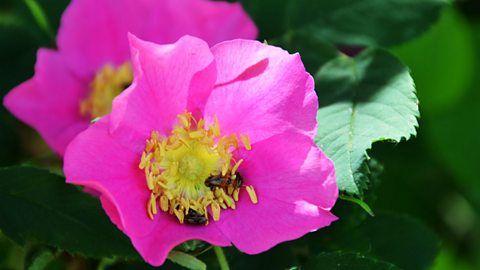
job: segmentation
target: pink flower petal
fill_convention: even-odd
[[[110,198],[106,196],[101,196],[101,193],[100,195],[100,200],[103,208],[106,213],[114,224],[122,231],[124,231],[124,230],[120,214],[117,209],[116,205],[112,202]],[[92,183],[91,186],[95,186]],[[85,192],[89,192],[86,189]]]
[[[305,134],[312,138],[316,133],[316,114],[318,107],[317,97],[314,91],[314,85],[313,78],[306,72],[298,54],[291,55],[282,49],[266,45],[256,41],[236,40],[220,43],[212,48],[217,66],[217,82],[218,86],[211,94],[205,107],[206,118],[212,121],[213,115],[217,115],[221,129],[226,133],[248,134],[253,143],[286,131],[293,131]]]
[[[150,194],[146,182],[144,172],[138,168],[141,154],[132,152],[114,141],[108,132],[109,122],[110,117],[106,116],[76,137],[67,148],[64,161],[64,171],[68,182],[88,187],[101,193],[103,204],[108,206],[106,210],[113,222],[127,234],[140,236],[147,235],[154,227],[155,223],[148,218],[146,207]],[[118,212],[112,211],[114,207]]]
[[[240,167],[240,172],[244,179],[244,185],[253,185],[258,198],[258,204],[254,205],[251,201],[246,191],[242,191],[236,210],[222,212],[220,220],[217,224],[225,235],[230,239],[237,248],[246,253],[258,253],[264,251],[281,242],[297,238],[307,233],[318,229],[327,226],[337,218],[328,211],[333,207],[338,195],[338,190],[335,183],[334,168],[332,163],[315,145],[311,139],[304,135],[295,133],[284,133],[254,144],[251,151],[245,151],[240,154],[245,160]]]
[[[250,254],[255,254],[263,252],[282,242],[297,239],[308,233],[330,225],[337,218],[329,212],[322,209],[315,205],[302,200],[289,203],[266,197],[259,198],[259,202],[256,206],[246,201],[230,214],[222,213],[223,215],[217,225],[226,236],[240,251]],[[249,200],[248,195],[243,194],[241,200],[245,201]]]
[[[176,246],[188,240],[203,240],[213,245],[222,246],[231,246],[230,242],[222,232],[218,228],[213,222],[206,226],[196,226],[179,224],[177,219],[165,213],[161,213],[156,216],[157,223],[154,230],[147,237],[131,237],[132,243],[146,261],[155,266],[162,265],[170,251]]]
[[[212,69],[213,57],[206,43],[200,39],[189,36],[184,36],[174,44],[164,45],[159,45],[141,40],[131,35],[132,55],[135,78],[133,84],[113,101],[111,117],[111,133],[120,140],[127,139],[122,142],[136,150],[143,150],[145,139],[150,136],[151,131],[156,130],[164,134],[169,134],[177,120],[177,116],[186,110],[190,91],[206,99],[213,86],[216,76]],[[197,89],[189,89],[193,86]]]
[[[142,171],[138,168],[139,156],[115,142],[108,133],[109,120],[108,115],[75,138],[69,146],[66,153],[64,170],[67,178],[67,182],[85,186],[100,192],[102,205],[112,221],[120,229],[129,236],[136,248],[145,260],[153,265],[162,265],[170,250],[182,242],[195,239],[203,240],[215,245],[225,246],[230,245],[229,241],[213,223],[208,226],[192,226],[179,224],[176,218],[162,212],[155,216],[153,221],[147,217],[146,207],[149,197],[149,192],[145,182],[145,177]]]
[[[257,32],[253,23],[242,9],[240,4],[223,3],[200,0],[73,0],[63,15],[58,36],[59,53],[43,49],[39,51],[35,77],[14,89],[5,99],[5,106],[19,118],[36,129],[56,152],[63,156],[66,146],[73,137],[88,126],[89,120],[79,115],[79,105],[81,101],[90,92],[89,85],[98,71],[107,64],[118,65],[130,60],[130,51],[128,41],[128,31],[147,39],[162,43],[174,41],[188,33],[205,38],[208,43],[213,44],[219,41],[232,38],[255,38]],[[215,79],[215,64],[211,63],[197,75],[192,76],[191,95],[196,97],[188,100],[187,108],[200,116]]]
[[[81,131],[88,127],[89,120],[80,116],[79,109],[80,100],[85,96],[84,88],[88,88],[88,83],[79,79],[69,72],[62,58],[57,52],[47,49],[39,49],[37,56],[37,61],[35,67],[35,76],[17,87],[7,94],[4,100],[4,105],[12,114],[37,130],[50,146],[62,156],[69,141]]]
[[[70,66],[78,74],[85,77],[93,77],[96,72],[103,66],[108,63],[115,65],[121,64],[128,60],[129,52],[127,33],[130,31],[139,34],[143,33],[142,27],[148,23],[140,19],[147,18],[149,1],[97,0],[74,0],[67,8],[62,17],[58,35],[58,44],[60,51]]]
[[[243,9],[240,3],[228,3],[224,1],[188,0],[163,0],[162,3],[162,9],[154,9],[157,11],[156,18],[167,18],[162,20],[153,21],[154,27],[151,29],[162,29],[161,39],[150,39],[149,36],[144,38],[161,43],[172,43],[185,34],[195,36],[204,40],[211,46],[219,42],[236,38],[251,39],[256,39],[258,32],[255,25]],[[165,20],[170,22],[169,27],[165,27]]]
[[[58,42],[60,50],[67,60],[69,65],[81,76],[92,76],[100,68],[107,63],[118,65],[128,60],[129,51],[128,46],[127,33],[131,32],[143,39],[160,43],[172,43],[182,36],[188,34],[200,37],[212,45],[224,40],[236,38],[254,39],[257,34],[256,27],[238,2],[234,4],[201,0],[78,0],[74,0],[67,9],[62,19],[58,37]]]
[[[171,45],[158,45],[141,40],[132,35],[130,39],[135,77],[133,84],[114,100],[112,113],[91,126],[71,143],[65,156],[65,172],[68,182],[83,185],[100,192],[102,204],[112,221],[127,234],[144,259],[154,265],[162,265],[173,246],[191,239],[203,240],[215,245],[226,246],[232,243],[242,251],[251,254],[262,252],[281,242],[297,238],[328,225],[337,219],[330,211],[338,196],[333,164],[312,141],[316,131],[316,113],[318,105],[312,78],[305,70],[298,55],[290,55],[283,50],[254,41],[236,40],[219,44],[210,51],[206,42],[187,35]],[[191,226],[179,224],[176,218],[159,210],[153,221],[148,218],[146,206],[150,196],[143,171],[137,168],[142,150],[153,129],[165,135],[170,133],[177,119],[186,109],[211,121],[214,115],[218,116],[222,134],[249,134],[253,150],[239,149],[234,156],[245,159],[239,169],[245,184],[255,187],[259,203],[253,204],[244,189],[234,210],[221,211],[219,222],[211,220],[209,226]]]
[[[336,184],[334,164],[314,143],[310,138],[304,135],[295,133],[284,133],[254,144],[251,151],[242,151],[242,157],[244,161],[240,167],[243,176],[247,184],[253,184],[260,197],[267,196],[281,201],[292,202],[299,200],[305,200],[318,206],[325,210],[330,210],[335,203],[338,196],[338,189]]]
[[[203,70],[196,73],[192,78],[190,84],[188,96],[187,111],[192,112],[196,118],[201,118],[203,115],[204,108],[209,96],[214,88],[215,84],[217,71],[215,61],[212,61],[210,65]]]

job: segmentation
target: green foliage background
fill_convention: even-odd
[[[480,269],[480,182],[478,170],[480,157],[480,3],[475,0],[458,1],[452,4],[442,0],[243,0],[242,4],[256,22],[261,32],[261,39],[300,54],[308,70],[315,78],[321,108],[318,117],[320,130],[316,142],[335,160],[342,196],[333,211],[341,219],[331,226],[297,240],[282,244],[260,255],[248,256],[231,247],[225,250],[231,269]],[[107,219],[97,201],[75,188],[62,184],[61,163],[50,151],[34,131],[19,122],[0,105],[0,181],[0,269],[152,269],[140,261],[128,241]],[[0,98],[12,88],[32,76],[36,50],[40,47],[55,47],[54,33],[58,28],[60,15],[68,4],[69,0],[1,0],[0,5]],[[218,269],[215,254],[204,243],[190,242],[176,248],[176,252],[162,268],[177,269],[183,265],[193,269]],[[36,2],[44,12],[46,20],[39,19],[38,9],[32,7]],[[18,164],[47,168],[51,171],[22,167],[10,167]],[[354,58],[345,56],[364,47],[368,48]],[[51,226],[59,229],[58,234],[45,234]],[[345,112],[352,107],[358,112],[355,118]],[[352,128],[343,132],[335,123]],[[52,198],[50,190],[65,197]],[[335,134],[340,143],[329,138],[328,134]],[[89,243],[96,240],[100,243],[91,249]],[[397,109],[392,112],[385,109],[384,104]],[[416,121],[418,102],[421,117]],[[375,216],[370,216],[365,209],[373,211]],[[372,120],[370,115],[383,116]]]

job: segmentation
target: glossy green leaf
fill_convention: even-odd
[[[90,257],[134,257],[138,256],[127,238],[111,223],[101,207],[98,199],[80,191],[77,187],[65,183],[63,178],[40,169],[26,167],[0,168],[0,229],[7,236],[19,244],[24,245],[29,242],[50,246],[64,250],[74,254],[80,254]]]
[[[370,172],[366,163],[368,158],[367,151],[371,146],[373,142],[385,140],[398,142],[416,134],[417,118],[419,114],[414,84],[407,68],[388,52],[380,50],[369,50],[354,58],[343,56],[329,62],[316,74],[316,87],[318,94],[320,108],[317,115],[319,129],[315,140],[317,144],[335,163],[338,186],[340,190],[361,197],[367,185]]]
[[[400,268],[390,263],[382,261],[369,257],[363,255],[359,253],[339,252],[334,252],[332,253],[322,253],[309,260],[310,261],[301,268],[304,269],[311,269],[334,270],[349,270],[353,269],[358,270],[400,270]]]
[[[244,6],[254,19],[261,32],[261,37],[267,39],[277,37],[283,34],[307,27],[312,32],[318,33],[328,40],[338,44],[376,46],[388,46],[409,40],[426,31],[437,19],[440,12],[446,1],[442,0],[348,0],[323,1],[301,0],[243,0]]]
[[[168,256],[168,259],[188,269],[193,270],[206,270],[207,268],[206,264],[200,260],[196,258],[196,257],[183,252],[177,251],[171,251]]]
[[[276,269],[285,269],[297,265],[299,253],[301,253],[305,250],[305,246],[295,241],[280,244],[270,249],[269,250],[253,256],[240,251],[234,247],[229,247],[223,248],[227,259],[231,269],[246,269],[253,270]],[[210,270],[210,265],[218,265],[218,260],[215,255],[208,265]],[[210,254],[214,252],[209,252],[206,255]],[[205,257],[204,261],[207,261]]]

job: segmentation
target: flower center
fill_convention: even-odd
[[[191,113],[186,112],[177,116],[180,123],[174,127],[170,136],[165,138],[160,138],[158,131],[152,131],[151,137],[146,140],[146,145],[139,166],[145,173],[148,188],[151,194],[150,198],[147,204],[147,212],[151,220],[157,213],[157,203],[161,210],[175,216],[181,223],[196,224],[208,224],[210,208],[214,221],[219,221],[221,209],[235,209],[239,194],[242,188],[246,190],[255,205],[258,201],[253,186],[244,186],[242,175],[237,171],[243,160],[235,160],[232,153],[239,148],[239,141],[235,133],[222,137],[216,116],[214,124],[206,127],[204,119],[196,120]],[[240,135],[241,141],[246,150],[251,149],[248,135]]]
[[[93,119],[103,116],[111,112],[112,104],[113,99],[131,84],[133,79],[131,63],[127,62],[116,68],[109,64],[108,64],[101,68],[90,85],[91,90],[88,97],[80,102],[80,112],[82,116],[87,116]]]
[[[186,154],[181,160],[179,166],[179,172],[180,176],[190,180],[194,181],[199,178],[203,170],[203,166],[202,161],[195,157],[189,154]]]

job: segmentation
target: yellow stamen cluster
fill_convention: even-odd
[[[80,102],[80,112],[82,116],[87,116],[93,119],[106,115],[111,111],[113,99],[132,83],[133,77],[131,64],[128,62],[116,68],[109,64],[105,65],[96,75],[90,85],[91,91],[88,97]]]
[[[208,224],[209,209],[214,220],[219,221],[221,209],[235,209],[242,186],[237,186],[237,171],[243,160],[236,161],[232,156],[232,152],[240,147],[238,137],[234,134],[222,136],[216,116],[213,124],[207,127],[204,119],[196,120],[191,113],[186,112],[178,116],[179,124],[174,127],[169,137],[161,138],[158,132],[153,131],[146,144],[139,166],[145,173],[148,188],[151,193],[147,206],[147,213],[152,220],[157,213],[157,208],[176,217],[180,223],[203,224]],[[257,203],[258,199],[252,186],[247,186],[246,189],[253,203]],[[248,150],[252,149],[247,135],[240,135],[242,144]],[[215,178],[215,184],[207,186],[206,182]],[[218,183],[219,178],[228,182]]]

